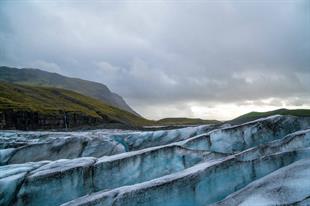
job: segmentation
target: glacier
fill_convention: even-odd
[[[223,200],[213,205],[213,206],[230,205],[297,205],[310,205],[310,159],[304,159],[291,164],[276,171],[260,179],[255,181],[248,185],[244,188],[239,191],[230,195]]]
[[[172,130],[142,132],[136,131],[106,130],[99,130],[84,132],[31,132],[9,131],[0,131],[0,165],[24,163],[32,161],[66,159],[71,159],[81,157],[98,157],[117,154],[141,149],[153,146],[158,146],[180,141],[193,136],[207,132],[215,126],[210,125],[208,126],[201,126],[184,128]]]
[[[310,151],[310,118],[290,116],[275,115],[239,125],[205,125],[166,130],[148,131],[113,130],[98,130],[67,132],[35,131],[31,132],[15,131],[0,131],[0,205],[86,205],[152,205],[174,206],[233,205],[262,205],[295,204],[306,205],[310,202],[309,197]]]

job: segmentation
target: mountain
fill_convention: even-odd
[[[158,124],[161,125],[194,125],[211,124],[218,124],[222,122],[215,120],[205,120],[198,118],[165,118],[157,121]]]
[[[284,115],[303,116],[310,116],[310,109],[301,109],[291,110],[282,108],[282,109],[275,110],[266,112],[252,112],[245,114],[227,122],[227,123],[234,124],[241,124],[246,122],[255,120],[260,118],[267,117],[273,115]]]
[[[20,129],[25,130],[34,129],[67,128],[86,126],[93,126],[102,124],[115,123],[124,125],[137,126],[148,125],[151,121],[145,119],[128,112],[104,103],[102,101],[68,90],[56,88],[22,85],[0,82],[0,129]]]
[[[134,114],[139,116],[124,100],[121,96],[110,91],[108,87],[103,84],[95,82],[83,80],[82,79],[66,77],[56,73],[52,73],[44,71],[37,69],[21,69],[3,66],[0,69],[0,81],[5,81],[5,82],[21,84],[39,86],[44,86],[60,88],[72,90],[85,95],[101,100],[110,105],[116,107]]]

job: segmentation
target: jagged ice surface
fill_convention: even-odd
[[[32,132],[4,131],[0,133],[0,205],[143,205],[163,205],[171,206],[178,205],[182,206],[218,204],[223,205],[249,205],[253,203],[270,204],[307,204],[310,190],[307,174],[310,174],[310,119],[290,116],[282,116],[278,115],[232,127],[228,125],[221,127],[210,125],[169,130],[143,132],[137,131],[105,130],[99,130],[79,132]],[[274,192],[272,198],[265,195],[269,190]],[[283,199],[281,192],[286,189],[291,192],[286,192]]]

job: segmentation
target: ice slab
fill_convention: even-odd
[[[300,205],[305,204],[306,206],[309,202],[310,192],[310,159],[304,159],[306,160],[301,160],[294,163],[278,170],[258,180],[253,182],[244,188],[230,195],[222,201],[213,205],[216,206],[238,206],[236,205],[244,206],[249,205],[254,206],[258,206],[262,205],[266,206],[281,205]]]

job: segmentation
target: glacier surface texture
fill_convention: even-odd
[[[310,118],[276,115],[239,125],[234,126],[226,125],[205,125],[168,130],[146,131],[112,130],[96,130],[76,132],[40,132],[0,131],[0,205],[15,205],[52,206],[56,205],[77,206],[91,206],[95,205],[112,206],[164,206],[249,205],[310,205]]]

